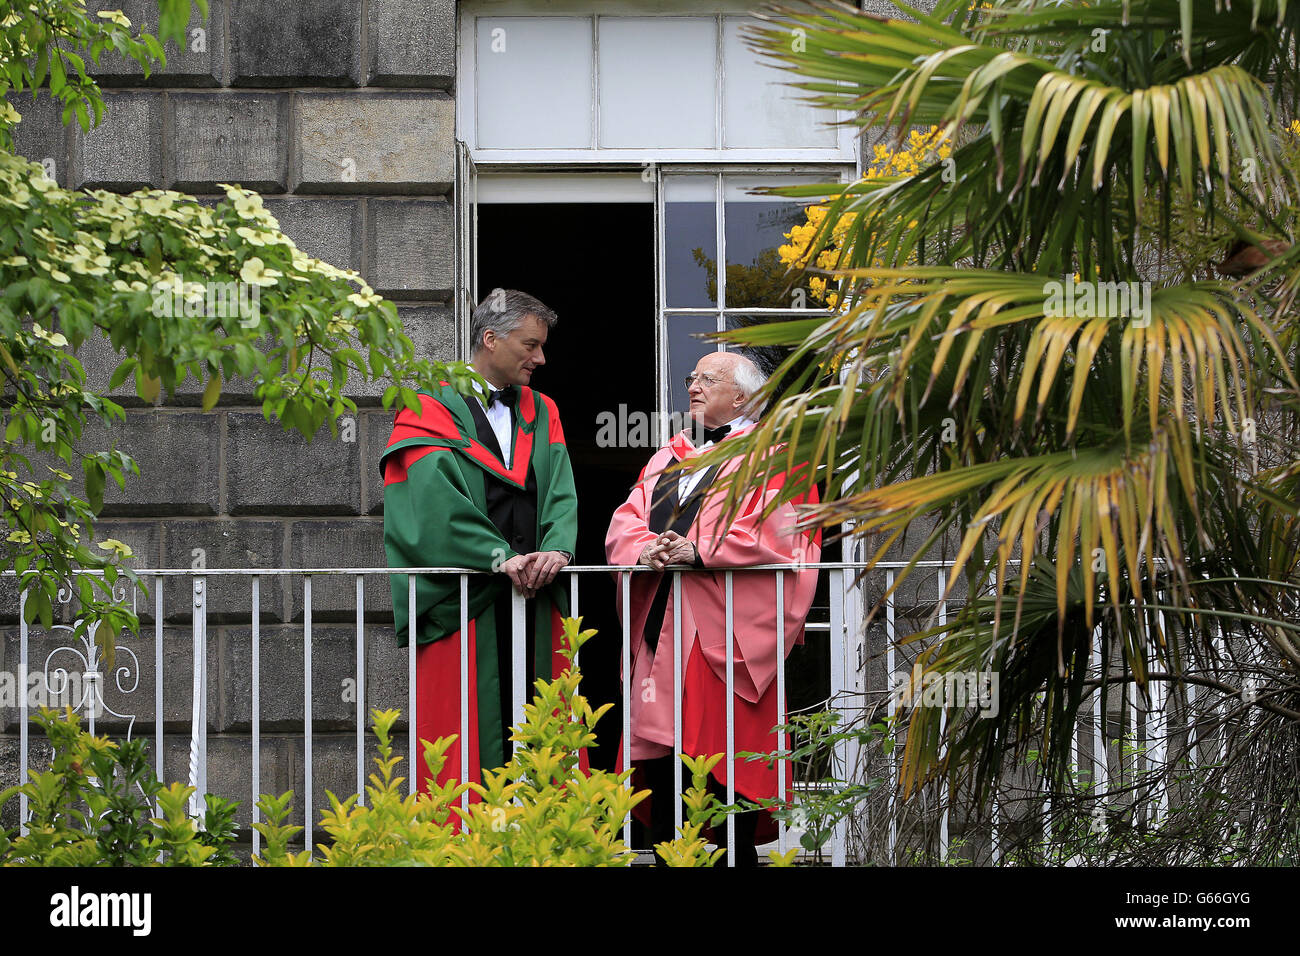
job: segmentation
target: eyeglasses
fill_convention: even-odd
[[[709,389],[719,384],[728,384],[720,380],[716,379],[706,374],[701,373],[700,375],[692,374],[685,377],[684,384],[688,390],[698,381],[702,387]]]

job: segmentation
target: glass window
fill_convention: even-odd
[[[477,146],[491,148],[589,148],[592,144],[593,95],[592,90],[593,55],[591,19],[586,17],[482,17],[477,20],[476,56],[477,88]]]
[[[714,148],[717,144],[716,90],[717,24],[714,18],[679,18],[601,17],[598,21],[599,36],[600,146],[607,148],[673,147],[680,148]]]
[[[718,350],[716,343],[705,341],[698,337],[702,333],[711,333],[717,330],[717,317],[713,315],[673,315],[666,318],[669,359],[669,411],[684,418],[689,412],[689,399],[684,381],[685,377],[693,371],[698,360],[704,355]]]
[[[726,176],[724,180],[724,226],[727,267],[725,289],[725,307],[729,309],[816,307],[807,295],[806,280],[796,289],[788,289],[787,265],[780,262],[779,247],[791,243],[786,234],[805,223],[807,203],[782,197],[752,195],[751,190],[761,186],[777,186],[819,182],[816,177],[785,177],[773,176],[758,178]]]
[[[494,16],[467,12],[461,21],[458,120],[476,160],[504,162],[628,160],[633,150],[637,161],[856,161],[854,130],[834,123],[837,114],[809,105],[806,92],[790,85],[796,77],[749,48],[741,27],[753,17],[733,13],[702,13],[682,3],[676,12],[651,16],[646,4],[619,16],[617,3],[565,3],[568,14],[552,16],[531,14],[527,0],[484,0]]]
[[[811,95],[788,84],[799,79],[793,72],[771,65],[774,61],[757,53],[746,43],[741,28],[744,23],[756,24],[750,17],[724,17],[723,21],[724,121],[725,136],[723,146],[729,148],[836,148],[838,136],[837,130],[826,122],[834,115],[801,99]]]
[[[717,307],[717,224],[716,209],[717,175],[682,176],[666,176],[664,192],[664,263],[666,294],[666,305],[671,308],[694,308]]]

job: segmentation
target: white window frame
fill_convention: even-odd
[[[802,318],[811,315],[831,315],[829,310],[810,307],[802,309],[783,307],[733,307],[726,304],[726,206],[723,182],[725,177],[790,176],[806,176],[819,177],[828,182],[837,176],[847,183],[857,170],[847,164],[796,165],[700,164],[665,164],[658,168],[655,217],[656,293],[656,334],[657,390],[656,399],[662,431],[661,444],[668,439],[670,399],[668,324],[672,316],[716,316],[715,332],[726,331],[728,316],[736,315],[778,318]],[[694,176],[710,175],[715,177],[715,238],[718,267],[718,305],[697,307],[670,306],[667,300],[665,215],[666,179],[676,176]],[[725,345],[720,342],[716,344],[716,351],[726,351]]]
[[[593,35],[592,138],[599,130],[599,92],[596,87],[599,70],[599,19],[604,17],[689,16],[718,18],[718,62],[723,66],[715,72],[717,121],[720,132],[723,124],[724,40],[721,17],[752,14],[753,0],[621,0],[615,3],[592,0],[494,0],[475,0],[458,4],[458,38],[456,116],[456,137],[468,146],[471,158],[478,164],[517,163],[554,163],[577,164],[613,163],[639,165],[666,162],[811,163],[860,164],[860,130],[849,123],[838,127],[835,147],[799,148],[751,148],[719,146],[715,148],[611,148],[592,145],[586,148],[482,148],[477,144],[477,61],[476,22],[478,17],[591,17]],[[848,113],[836,111],[837,120],[846,120]]]

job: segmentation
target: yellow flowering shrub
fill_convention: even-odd
[[[823,228],[828,209],[823,203],[807,206],[807,221],[785,234],[789,242],[778,247],[779,260],[786,266],[799,269],[809,268],[830,271],[835,269],[844,251],[844,239],[857,213],[844,213],[833,226],[819,249],[811,246]],[[905,179],[915,175],[928,165],[951,158],[952,147],[936,125],[926,131],[912,130],[905,145],[897,151],[884,144],[876,144],[872,164],[865,170],[864,179]],[[832,310],[842,302],[833,282],[822,276],[810,276],[808,282],[811,296]],[[884,266],[883,262],[876,260],[871,265]]]
[[[637,856],[620,838],[625,818],[650,793],[629,788],[630,769],[618,774],[580,768],[579,753],[595,743],[594,725],[612,704],[593,709],[579,690],[581,675],[574,660],[577,650],[597,632],[580,630],[581,619],[564,619],[563,654],[570,664],[555,681],[537,680],[536,695],[511,738],[517,745],[509,765],[484,773],[484,783],[431,783],[428,793],[404,794],[404,778],[396,774],[402,758],[393,755],[391,733],[398,711],[371,711],[379,750],[364,806],[358,806],[355,794],[342,800],[328,792],[330,808],[321,813],[321,823],[331,840],[313,861],[310,851],[290,852],[290,842],[303,828],[286,824],[292,793],[263,797],[258,805],[266,822],[254,825],[266,840],[266,850],[253,861],[262,866],[587,866],[629,866]],[[690,814],[675,840],[656,845],[657,852],[668,866],[711,867],[725,851],[708,849],[701,830],[718,811],[705,779],[721,755],[684,759],[693,780],[684,797]],[[435,780],[456,737],[423,742],[426,766]],[[468,788],[481,799],[462,809],[459,799]],[[774,865],[791,865],[793,856],[772,855]]]

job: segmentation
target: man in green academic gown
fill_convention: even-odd
[[[468,576],[467,629],[462,641],[459,574],[418,575],[415,590],[417,735],[424,740],[461,733],[460,664],[463,643],[468,653],[468,765],[462,774],[460,740],[450,748],[440,779],[481,780],[481,770],[496,768],[509,760],[511,712],[511,594],[516,590],[527,599],[527,683],[558,674],[563,661],[558,655],[561,615],[568,612],[566,596],[557,572],[572,561],[576,543],[576,493],[558,412],[553,400],[528,387],[534,370],[545,363],[543,348],[557,315],[535,298],[514,290],[495,289],[473,312],[470,326],[473,368],[492,386],[489,395],[462,396],[445,383],[433,394],[420,392],[421,412],[400,409],[379,466],[384,480],[385,549],[389,567],[447,566],[490,573]],[[394,574],[391,583],[398,644],[406,647],[410,634],[408,576]],[[421,790],[428,789],[427,771],[416,755]]]

